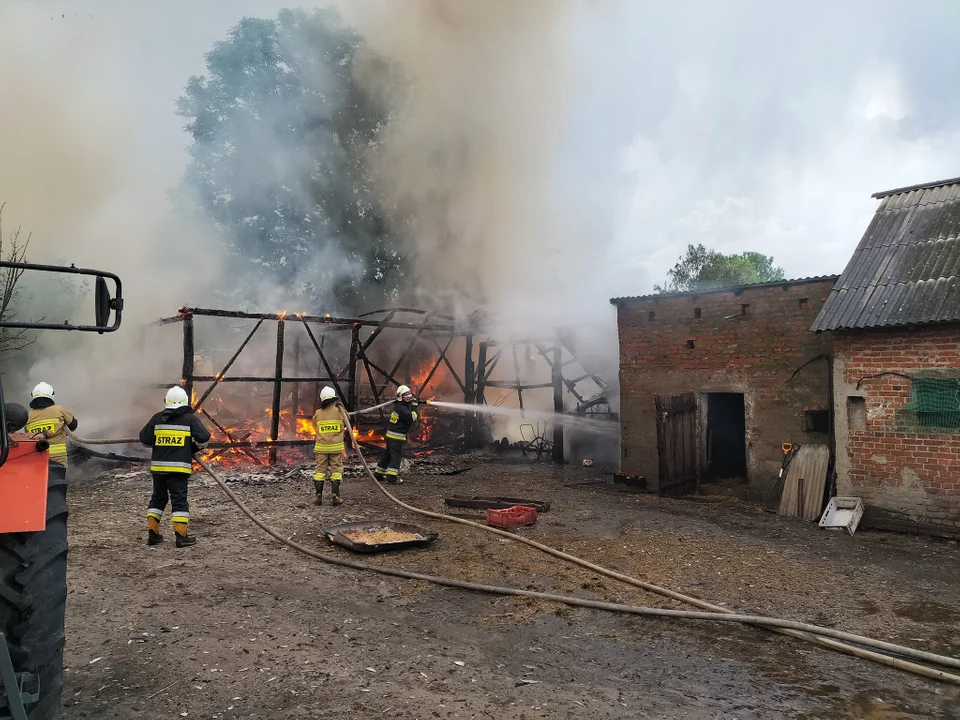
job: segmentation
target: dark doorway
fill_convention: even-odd
[[[710,393],[706,395],[707,412],[706,435],[706,474],[711,478],[746,478],[745,404],[743,394],[735,393]]]

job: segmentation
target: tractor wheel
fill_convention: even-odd
[[[13,533],[0,535],[0,629],[5,635],[16,673],[28,672],[39,677],[39,700],[26,708],[30,720],[54,720],[59,717],[62,686],[67,557],[67,484],[64,467],[50,463],[48,487],[46,530],[32,533]]]

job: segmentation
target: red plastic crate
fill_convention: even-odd
[[[496,527],[514,527],[533,524],[536,522],[537,514],[536,508],[518,505],[503,509],[486,509],[486,521],[488,525]]]

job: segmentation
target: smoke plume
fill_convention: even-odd
[[[556,326],[585,328],[615,370],[616,340],[612,313],[601,277],[607,266],[612,219],[593,203],[592,186],[603,178],[581,174],[576,153],[584,153],[592,145],[587,134],[576,135],[575,108],[583,82],[577,63],[574,27],[584,12],[600,12],[581,3],[551,0],[467,2],[420,0],[376,6],[378,11],[357,20],[371,48],[398,64],[409,83],[397,97],[397,116],[384,133],[378,157],[381,187],[398,216],[406,222],[407,239],[415,281],[410,292],[421,305],[457,308],[462,315],[481,307],[499,337],[550,336]],[[375,87],[381,76],[372,73],[363,79]]]

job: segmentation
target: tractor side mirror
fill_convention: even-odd
[[[95,323],[98,328],[104,328],[108,326],[110,316],[112,299],[110,296],[109,290],[105,277],[97,275],[95,283]],[[101,330],[98,334],[104,334]]]

